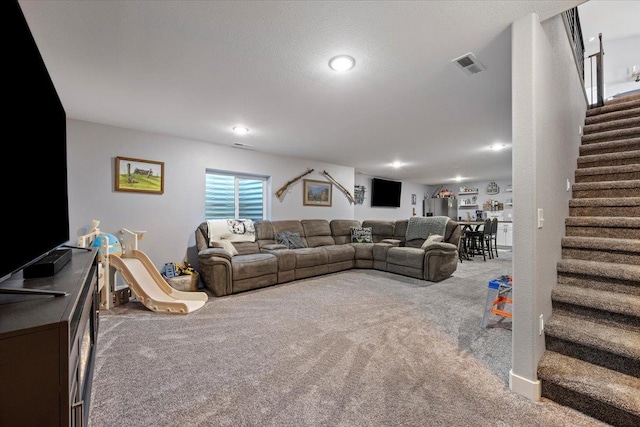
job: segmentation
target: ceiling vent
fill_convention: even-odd
[[[486,70],[486,68],[483,64],[479,62],[473,53],[468,53],[464,55],[451,61],[455,65],[467,75],[469,76],[480,72]]]
[[[255,150],[254,146],[251,145],[238,142],[234,142],[233,145],[233,147],[247,150]]]

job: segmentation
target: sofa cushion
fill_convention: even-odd
[[[394,227],[395,221],[391,220],[366,220],[362,222],[362,227],[372,227],[373,240],[375,244],[386,238],[394,238]]]
[[[374,243],[352,243],[350,244],[354,249],[355,253],[354,256],[356,260],[374,260],[373,251]]]
[[[276,256],[272,254],[262,253],[256,253],[258,254],[240,255],[234,256],[231,261],[233,272],[233,281],[239,280],[267,275],[270,274],[276,274],[278,265]]]
[[[423,270],[424,267],[425,250],[419,248],[397,247],[391,247],[387,253],[387,263]]]
[[[333,245],[329,246],[323,246],[322,249],[324,249],[327,254],[328,263],[336,263],[346,261],[350,261],[354,260],[355,250],[351,245]]]
[[[290,232],[299,234],[305,247],[309,247],[308,246],[305,233],[300,220],[282,220],[278,221],[271,221],[272,229],[273,227],[274,239],[279,233],[286,232]]]
[[[233,256],[238,254],[238,252],[234,245],[231,241],[222,239],[223,240],[217,240],[211,241],[211,246],[214,248],[220,248],[225,250],[231,254]]]
[[[372,227],[351,227],[351,243],[373,243],[372,236]]]
[[[307,219],[301,221],[308,247],[316,247],[330,245],[334,245],[335,241],[331,233],[330,225],[328,221],[323,219]]]
[[[294,249],[306,247],[302,240],[298,232],[292,232],[284,231],[276,235],[276,243],[285,246],[289,249]]]
[[[295,254],[296,258],[296,268],[314,267],[328,264],[328,259],[327,252],[322,248],[302,248],[293,250]]]
[[[360,221],[354,220],[335,219],[330,221],[331,232],[335,242],[335,244],[346,244],[351,242],[351,227],[360,227]]]

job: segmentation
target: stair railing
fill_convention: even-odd
[[[578,74],[581,82],[586,103],[589,103],[584,83],[585,75],[585,49],[581,26],[577,7],[562,12],[562,17],[572,49],[572,51]]]
[[[593,100],[593,58],[596,57],[596,87],[597,103],[590,105],[590,108],[598,107],[602,107],[604,104],[604,86],[603,63],[603,57],[604,55],[602,37],[602,33],[599,33],[599,51],[589,56],[590,63],[591,77],[591,100]]]

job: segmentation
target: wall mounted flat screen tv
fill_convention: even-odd
[[[6,140],[3,149],[3,166],[0,170],[0,178],[4,187],[2,209],[4,215],[3,252],[0,258],[0,281],[43,257],[69,240],[66,137],[66,113],[20,7],[17,1],[3,2],[2,18],[9,35],[5,40],[5,85],[4,100],[5,110],[3,121]]]
[[[377,178],[372,178],[371,205],[373,207],[400,207],[402,182],[388,180]]]

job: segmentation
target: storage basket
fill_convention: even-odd
[[[199,275],[196,271],[192,274],[182,275],[171,278],[166,278],[167,283],[176,290],[189,292],[193,291],[197,291],[199,283]]]

